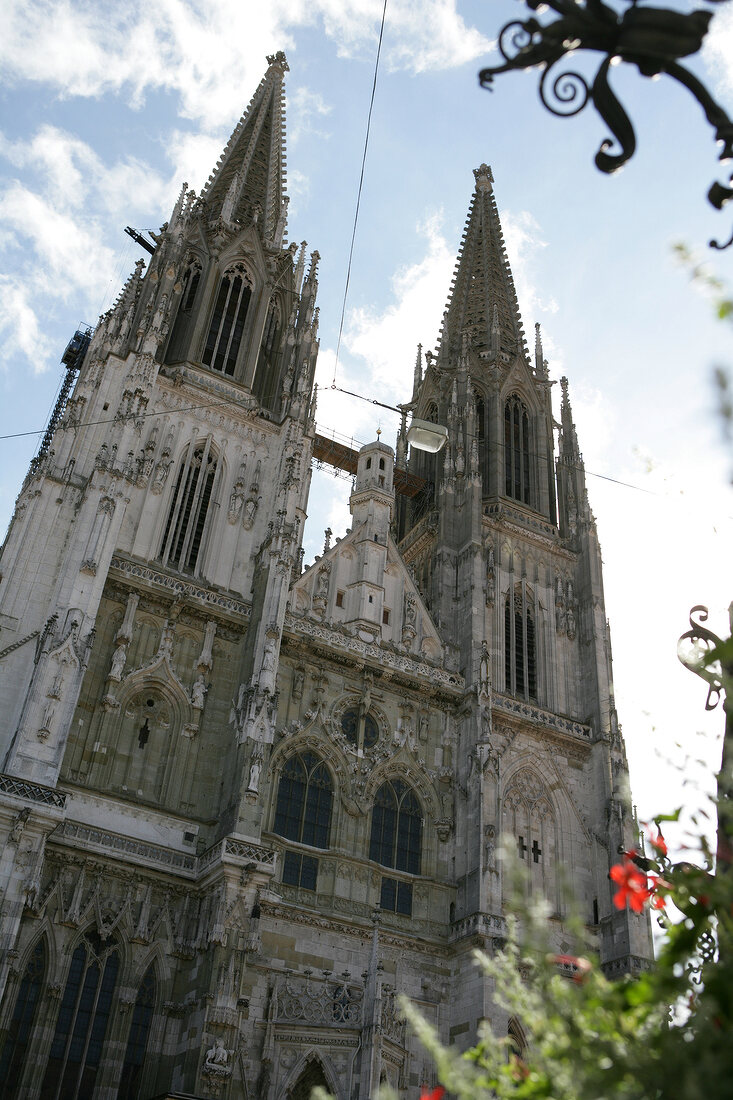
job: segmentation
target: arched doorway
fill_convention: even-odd
[[[309,1100],[313,1089],[320,1086],[330,1092],[331,1088],[326,1078],[320,1062],[314,1060],[310,1061],[294,1084],[287,1092],[287,1100]]]

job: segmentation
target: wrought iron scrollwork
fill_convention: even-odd
[[[541,13],[550,8],[560,17],[544,24],[534,17],[508,22],[498,34],[498,48],[504,64],[480,70],[479,83],[490,91],[496,75],[515,69],[540,68],[539,93],[542,103],[554,116],[573,117],[591,101],[613,136],[604,138],[595,156],[596,166],[605,173],[615,172],[634,155],[637,139],[630,117],[609,84],[609,69],[620,61],[635,65],[643,76],[655,77],[665,73],[686,87],[700,105],[720,147],[719,161],[733,157],[733,123],[699,79],[678,62],[700,51],[713,12],[708,11],[678,12],[670,9],[642,7],[637,0],[624,0],[627,8],[621,13],[603,0],[523,0],[530,10]],[[570,69],[555,74],[555,66],[581,49],[606,54],[591,84],[582,73]],[[718,210],[733,196],[733,174],[726,183],[714,182],[708,191],[707,200]],[[733,233],[725,245],[711,239],[710,246],[721,250],[733,243]],[[710,3],[723,3],[729,0],[706,0]]]
[[[690,630],[682,634],[678,642],[678,658],[684,666],[708,682],[708,694],[705,706],[706,710],[713,710],[717,706],[724,688],[721,666],[719,662],[708,664],[710,654],[718,647],[722,645],[721,639],[704,625],[708,618],[708,609],[703,605],[695,605],[690,612]]]

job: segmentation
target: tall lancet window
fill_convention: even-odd
[[[219,287],[202,358],[204,365],[233,376],[251,296],[251,278],[244,265],[238,264],[226,270]]]
[[[527,408],[517,394],[512,394],[506,402],[504,412],[505,485],[506,495],[527,504],[530,504],[530,428]]]
[[[88,931],[74,952],[60,1006],[45,1073],[39,1096],[41,1100],[73,1100],[78,1097],[92,1097],[102,1053],[120,961],[118,947],[112,939],[103,940],[96,931]]]
[[[537,699],[537,678],[536,637],[534,613],[530,603],[530,591],[522,585],[517,585],[513,593],[507,593],[505,601],[504,629],[505,639],[505,689],[508,693],[521,697],[532,699]]]
[[[328,767],[318,756],[309,750],[289,758],[279,778],[273,831],[286,839],[302,844],[324,849],[329,846],[333,793],[333,782]],[[282,878],[284,883],[315,890],[318,876],[318,859],[305,853],[287,850],[284,854]]]
[[[422,812],[420,804],[412,789],[400,779],[396,778],[383,784],[376,793],[373,810],[369,854],[371,859],[387,867],[415,875],[420,874],[422,837]],[[380,908],[407,915],[412,915],[412,882],[383,876],[381,884]]]
[[[170,564],[183,571],[195,571],[206,531],[206,524],[217,467],[217,461],[207,440],[203,445],[189,448],[180,469],[173,494],[163,536],[160,554],[164,564]]]
[[[277,393],[278,374],[277,367],[277,358],[280,330],[280,307],[275,299],[270,301],[264,328],[254,383],[254,389],[255,395],[263,406],[270,407]]]
[[[45,939],[41,938],[36,944],[27,962],[16,998],[13,1014],[10,1020],[0,1060],[0,1099],[5,1100],[17,1096],[21,1075],[26,1062],[27,1051],[44,980],[46,965]]]
[[[183,280],[183,287],[180,306],[179,308],[181,313],[188,313],[192,310],[196,297],[201,275],[201,266],[198,262],[194,261],[186,269]]]
[[[150,964],[141,982],[133,1009],[124,1062],[116,1100],[135,1100],[139,1095],[140,1081],[156,999],[156,981],[154,964]]]

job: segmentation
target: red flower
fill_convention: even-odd
[[[628,904],[634,912],[640,913],[652,892],[647,886],[647,878],[630,859],[626,858],[623,864],[616,864],[611,868],[609,873],[612,880],[618,884],[620,888],[613,897],[614,905],[619,909],[623,909]]]
[[[656,852],[661,856],[667,856],[668,852],[667,845],[661,833],[658,829],[655,837],[650,828],[648,831],[648,838],[651,845]]]
[[[441,1100],[446,1090],[441,1086],[438,1086],[431,1091],[422,1090],[420,1100]]]

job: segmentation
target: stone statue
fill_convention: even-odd
[[[25,807],[18,812],[13,822],[8,839],[10,843],[18,844],[22,835],[26,823],[30,813],[30,807]]]
[[[205,1068],[211,1067],[212,1068],[221,1069],[228,1066],[230,1053],[224,1046],[222,1038],[217,1038],[212,1046],[206,1053],[205,1064]]]
[[[200,672],[192,687],[191,702],[193,707],[197,709],[202,709],[204,704],[204,698],[207,691],[204,680],[203,674]]]
[[[262,768],[261,762],[257,759],[253,759],[250,768],[248,786],[246,790],[257,793],[259,789],[259,781]]]
[[[486,694],[490,693],[491,687],[490,664],[490,657],[487,646],[486,640],[482,641],[479,668],[479,692]]]
[[[246,529],[251,529],[254,521],[258,506],[258,498],[250,496],[246,502],[244,509],[244,517],[243,522]]]
[[[123,642],[118,645],[113,654],[110,670],[108,678],[113,680],[120,681],[124,668],[126,660],[126,644]]]
[[[324,562],[317,575],[315,596],[319,599],[326,599],[328,594],[329,580],[331,569],[331,562]]]

